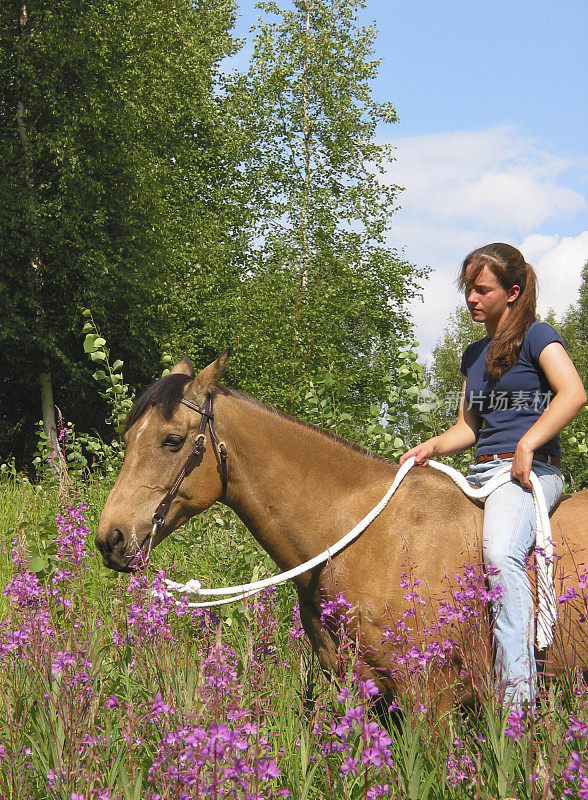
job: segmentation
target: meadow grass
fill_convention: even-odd
[[[427,637],[414,640],[410,629],[420,607],[428,604],[418,577],[420,565],[408,565],[403,585],[407,598],[405,615],[391,623],[386,639],[395,652],[391,665],[404,687],[390,716],[382,715],[377,686],[363,678],[357,644],[345,634],[349,610],[343,597],[324,598],[324,624],[341,628],[342,666],[337,682],[322,676],[300,627],[294,590],[290,584],[214,613],[176,604],[162,589],[162,574],[181,581],[196,576],[207,585],[227,585],[274,573],[276,568],[235,517],[219,505],[189,523],[154,551],[148,575],[122,575],[106,570],[94,552],[93,537],[110,484],[97,478],[73,486],[66,498],[51,481],[36,486],[19,479],[0,482],[0,662],[0,798],[46,800],[220,798],[272,798],[370,800],[378,798],[588,798],[586,687],[581,676],[571,671],[540,689],[536,712],[527,714],[503,713],[489,666],[489,634],[484,578],[475,566],[465,567],[449,589]],[[440,665],[456,653],[485,698],[471,711],[455,708],[440,718],[435,709],[435,678]],[[574,602],[585,602],[588,589],[582,575]]]

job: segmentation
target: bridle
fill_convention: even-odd
[[[180,403],[201,414],[200,425],[194,446],[168,491],[156,509],[152,517],[152,527],[149,537],[149,542],[145,562],[148,562],[154,539],[157,533],[165,524],[166,516],[173,501],[176,496],[183,481],[193,470],[199,461],[205,446],[206,439],[205,432],[208,425],[211,437],[218,451],[221,465],[222,497],[226,496],[228,478],[227,469],[227,451],[224,442],[220,441],[216,435],[213,424],[214,416],[212,395],[208,393],[203,409],[188,400],[181,398]]]

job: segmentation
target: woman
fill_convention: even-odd
[[[529,475],[532,468],[539,478],[549,511],[559,502],[563,487],[560,465],[559,432],[575,418],[587,399],[579,376],[565,349],[561,338],[551,326],[535,321],[537,286],[535,272],[516,248],[499,242],[475,250],[465,258],[458,281],[473,320],[485,324],[487,336],[467,347],[462,358],[463,385],[457,423],[441,435],[432,438],[402,454],[400,464],[413,455],[417,463],[426,466],[430,458],[462,452],[477,443],[476,457],[467,480],[479,488],[507,463],[514,481],[497,488],[485,501],[483,536],[483,554],[486,567],[494,567],[490,581],[503,587],[503,595],[494,608],[495,667],[505,691],[505,704],[520,705],[535,698],[536,669],[534,655],[534,608],[525,560],[535,541],[535,512]]]

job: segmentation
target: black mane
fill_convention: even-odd
[[[161,378],[148,387],[145,391],[134,403],[125,421],[125,431],[129,430],[136,421],[152,406],[159,406],[166,421],[170,419],[183,396],[184,386],[194,378],[179,372]],[[365,448],[340,437],[331,431],[323,429],[313,424],[297,418],[240,391],[229,389],[222,385],[218,385],[215,391],[239,398],[272,414],[295,423],[303,427],[313,430],[327,438],[337,442],[356,452],[378,460],[386,460]]]
[[[125,421],[125,432],[129,430],[136,421],[152,406],[159,406],[165,419],[168,421],[182,398],[185,385],[194,378],[183,373],[174,373],[160,378],[145,390],[135,401]]]

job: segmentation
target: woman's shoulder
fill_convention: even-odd
[[[466,375],[468,369],[479,357],[491,340],[487,336],[468,345],[464,351],[462,356],[461,369],[462,375]]]
[[[475,341],[469,344],[464,351],[464,355],[467,353],[474,353],[478,354],[480,352],[489,344],[490,340],[488,336],[486,336],[481,339]]]
[[[560,344],[565,348],[565,345],[561,336],[549,323],[544,322],[534,321],[527,330],[523,342],[523,346],[534,360],[538,359],[539,355],[546,346],[551,343],[556,342]]]

